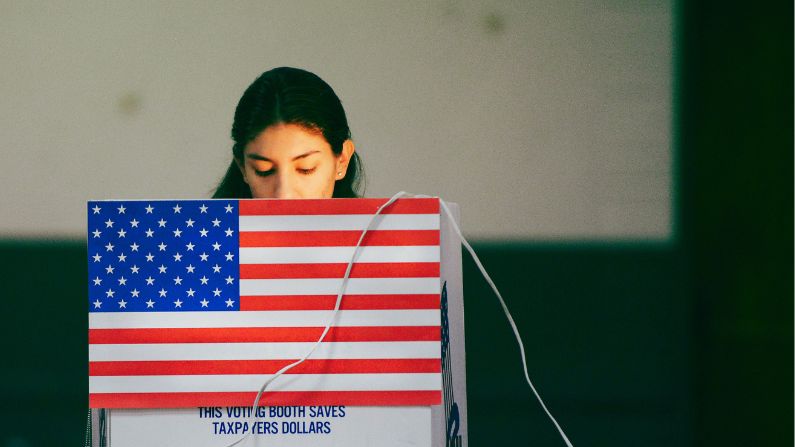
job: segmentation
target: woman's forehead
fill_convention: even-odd
[[[290,160],[304,158],[317,154],[331,153],[330,146],[321,133],[295,124],[276,124],[268,127],[246,146],[245,152],[247,157],[259,159],[278,160]]]

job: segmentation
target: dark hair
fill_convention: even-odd
[[[213,198],[251,198],[250,188],[245,182],[235,160],[242,161],[244,147],[269,126],[276,124],[296,124],[321,133],[330,146],[335,155],[340,155],[345,140],[352,138],[342,104],[332,88],[315,74],[304,70],[288,67],[279,67],[263,73],[246,89],[236,108],[231,134],[234,144],[232,148],[233,159],[225,175],[216,189]],[[363,177],[363,170],[358,156],[355,151],[349,162],[346,177],[335,182],[333,198],[358,197]]]

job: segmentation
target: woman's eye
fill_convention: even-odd
[[[315,168],[305,169],[298,169],[299,173],[306,175],[312,174],[316,169],[316,166]]]
[[[264,177],[268,176],[275,172],[272,168],[271,170],[263,171],[255,170],[255,173],[257,176]]]

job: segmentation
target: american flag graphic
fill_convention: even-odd
[[[262,383],[282,367],[302,357],[318,339],[332,314],[344,273],[363,229],[386,199],[305,200],[97,201],[88,203],[89,405],[93,408],[160,408],[251,405]],[[262,396],[262,405],[437,405],[441,403],[440,293],[439,199],[406,198],[397,200],[376,217],[354,263],[340,308],[325,339],[309,359],[277,379]]]

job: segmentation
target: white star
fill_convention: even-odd
[[[134,265],[130,268],[132,273],[137,274],[139,271],[139,267],[136,266],[138,265]]]
[[[101,285],[102,279],[101,280],[98,276],[93,280],[94,284],[95,285]]]
[[[173,207],[174,213],[176,214],[181,212],[181,208],[178,203],[177,205]]]
[[[221,294],[221,290],[216,287],[213,292],[214,296],[220,296]]]
[[[227,307],[233,307],[234,303],[234,301],[230,299],[226,300]]]
[[[131,250],[135,252],[137,252],[139,247],[140,246],[136,243],[134,243],[130,245]]]
[[[112,220],[108,219],[105,223],[106,224],[106,228],[110,228],[112,227],[114,222]]]
[[[101,308],[102,302],[101,302],[97,299],[93,304],[95,309],[100,308]]]
[[[94,238],[98,238],[101,237],[101,231],[97,229],[96,230],[92,232]]]
[[[200,208],[200,213],[207,213],[207,211],[208,207],[206,205],[202,204]]]
[[[175,262],[177,262],[181,261],[182,255],[179,253],[175,253],[177,254],[173,255]]]
[[[182,231],[179,229],[177,229],[173,231],[175,237],[181,237],[181,235]]]
[[[193,297],[195,295],[195,291],[191,288],[189,288],[186,292],[189,297]]]
[[[123,300],[123,299],[118,302],[120,308],[126,308],[126,307],[127,302]]]
[[[146,237],[153,237],[153,235],[154,231],[150,228],[145,231]]]
[[[107,251],[112,251],[114,247],[111,243],[109,243],[105,246],[106,250]]]
[[[123,276],[118,279],[119,286],[120,285],[126,285],[126,278],[123,277]]]
[[[114,272],[114,268],[110,265],[109,264],[107,268],[106,266],[106,271],[108,274],[112,274]]]
[[[221,269],[221,267],[217,264],[216,264],[212,267],[215,274],[216,273],[220,273]]]
[[[152,262],[154,257],[151,253],[150,251],[145,257],[147,262]]]
[[[167,269],[168,268],[161,264],[162,265],[158,267],[159,273],[164,274],[162,273],[166,273]]]
[[[230,252],[228,252],[225,256],[227,261],[232,261],[234,257],[234,255]]]
[[[189,243],[186,245],[186,249],[189,251],[193,251],[195,245],[191,243]]]
[[[101,208],[97,205],[95,205],[93,209],[92,207],[93,213],[94,214],[99,214],[101,210]]]
[[[176,308],[181,308],[182,302],[181,300],[177,299],[174,303]]]
[[[234,280],[234,278],[230,276],[229,275],[226,279],[226,284],[233,284]]]
[[[137,228],[139,223],[140,222],[135,219],[134,219],[130,221],[131,228]]]
[[[213,244],[212,243],[213,248],[215,251],[219,251],[221,247],[221,243],[220,245],[217,241]]]
[[[119,208],[117,208],[119,214],[124,214],[126,209],[123,205],[120,205]]]
[[[153,285],[153,284],[155,280],[150,276],[149,276],[146,280],[147,285]]]
[[[111,298],[113,297],[115,293],[112,289],[109,289],[105,292],[107,297]]]
[[[219,227],[221,222],[221,221],[217,218],[212,221],[214,227]]]
[[[204,307],[208,307],[209,300],[208,302],[206,299],[206,298],[201,301],[200,302],[203,308]]]
[[[162,289],[158,292],[160,297],[165,297],[167,295],[167,291],[165,289],[161,288]]]
[[[205,277],[207,276],[203,276],[200,280],[203,285],[207,285],[208,283],[208,278]]]
[[[229,227],[226,231],[225,229],[225,233],[227,237],[231,237],[233,235],[234,231],[230,228]]]
[[[186,269],[188,273],[194,273],[195,267],[191,264],[187,266]]]
[[[150,203],[145,209],[146,210],[146,214],[152,214],[153,208]]]
[[[207,237],[208,232],[209,231],[203,228],[200,232],[201,237]]]
[[[138,298],[140,292],[136,289],[133,289],[131,292],[132,297]]]
[[[175,285],[181,285],[182,280],[178,275],[174,280]]]
[[[185,221],[187,227],[193,227],[194,221],[191,219],[187,219],[189,220]]]
[[[152,301],[151,298],[145,303],[147,304],[147,308],[153,308],[155,302]]]
[[[209,255],[205,253],[207,252],[204,252],[200,255],[201,261],[207,261],[209,256]]]
[[[168,246],[164,243],[162,242],[158,245],[159,251],[165,251],[167,247]]]
[[[231,213],[233,212],[233,208],[231,204],[229,204],[225,207],[226,213]]]
[[[118,255],[119,262],[125,262],[126,260],[126,255],[122,254]]]
[[[122,229],[120,229],[117,233],[119,238],[124,238],[126,235],[126,231]]]
[[[102,257],[98,253],[93,256],[94,262],[100,262]]]
[[[165,227],[167,222],[167,221],[161,218],[158,222],[159,227]]]

